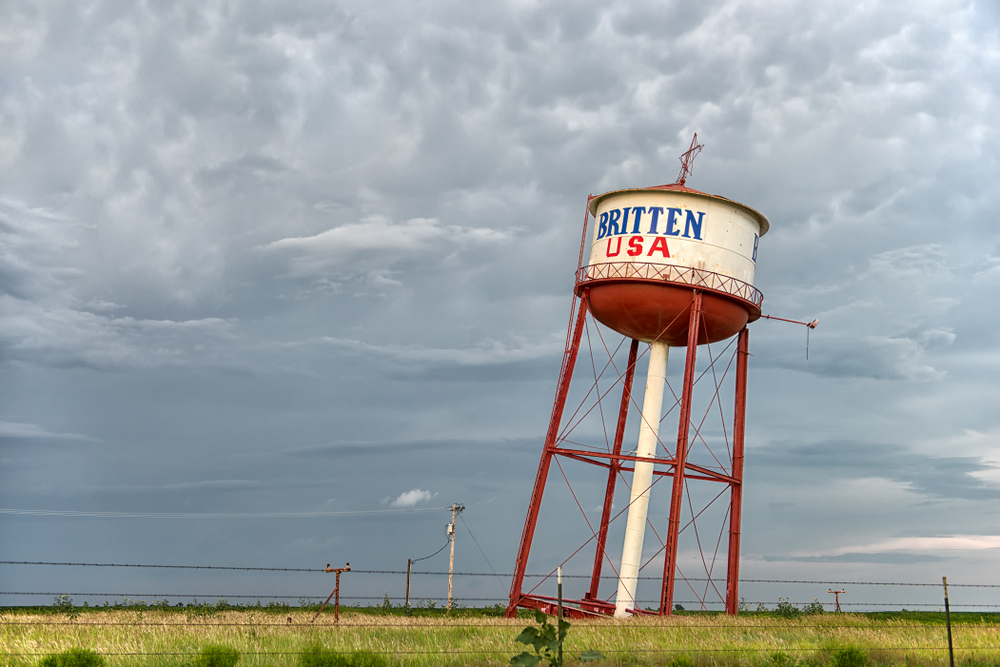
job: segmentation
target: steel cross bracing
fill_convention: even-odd
[[[626,506],[613,514],[614,495],[619,480],[629,489],[629,480],[624,474],[635,470],[628,464],[646,460],[657,466],[650,489],[666,477],[671,478],[670,508],[665,537],[661,537],[650,518],[646,522],[661,547],[642,564],[643,569],[664,555],[659,615],[672,614],[675,585],[678,576],[703,607],[714,602],[723,602],[729,615],[737,612],[748,333],[746,328],[727,342],[720,354],[713,355],[712,345],[697,346],[699,331],[704,329],[700,290],[692,289],[691,307],[685,315],[689,318],[689,336],[680,395],[666,382],[674,401],[663,416],[661,422],[679,410],[677,438],[670,448],[660,437],[656,457],[640,457],[623,450],[628,412],[642,413],[632,390],[636,364],[646,353],[635,339],[630,341],[628,361],[622,369],[615,358],[626,339],[610,347],[600,326],[589,314],[587,286],[583,285],[573,306],[554,404],[517,556],[507,614],[512,616],[518,607],[536,608],[553,614],[555,598],[537,593],[548,579],[544,578],[529,591],[523,589],[525,574],[552,462],[556,463],[573,502],[583,517],[590,536],[559,564],[565,565],[593,542],[594,552],[590,585],[581,600],[571,600],[564,611],[570,615],[583,616],[613,613],[615,604],[599,595],[605,563],[618,578],[616,558],[621,554],[617,547],[608,550],[609,528],[630,509]],[[564,458],[608,470],[599,523],[590,522],[568,472],[558,459]],[[584,396],[565,420],[567,399],[581,349],[587,353],[592,380],[586,380]],[[704,577],[687,577],[679,561],[681,535],[690,535],[698,555],[693,561]],[[711,542],[703,543],[703,525],[707,514],[728,492],[729,499],[717,534],[713,528]],[[600,420],[604,442],[599,445],[587,444],[587,435],[570,438],[589,417]],[[694,498],[687,480],[723,483],[725,487],[706,502]],[[721,396],[722,387],[729,376],[735,375],[734,415],[729,425]],[[713,447],[704,431],[716,413],[726,453]],[[695,387],[710,381],[710,393],[705,410],[694,411]],[[709,364],[698,375],[694,370],[699,346],[707,351]],[[720,589],[718,566],[725,541],[725,589]],[[614,402],[613,431],[608,431],[605,402]],[[691,454],[699,451],[708,461],[691,461]],[[655,613],[633,607],[631,613]],[[612,386],[601,386],[610,379]]]

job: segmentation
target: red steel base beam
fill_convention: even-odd
[[[746,407],[746,390],[748,363],[748,330],[745,326],[739,334],[737,352],[735,386],[735,414],[733,432],[733,449],[729,540],[726,603],[726,614],[737,615],[738,607],[742,490],[742,480],[744,457],[744,442]]]
[[[638,353],[638,340],[631,343],[628,366],[623,381],[623,389],[612,454],[559,449],[556,443],[589,309],[587,289],[581,291],[577,314],[568,337],[551,417],[520,543],[506,616],[514,618],[518,607],[534,608],[550,613],[554,603],[545,596],[523,593],[522,589],[529,555],[552,457],[559,454],[609,468],[609,472],[590,588],[568,613],[584,617],[613,614],[614,605],[598,598],[600,582],[617,476],[628,469],[624,463],[637,457],[621,455],[621,451]],[[706,471],[687,463],[697,348],[702,321],[702,293],[695,290],[689,316],[689,327],[676,450],[673,459],[663,461],[672,465],[670,470],[659,473],[673,477],[659,615],[672,615],[684,481],[689,477],[730,484],[730,527],[725,608],[728,615],[735,615],[738,611],[739,554],[741,530],[742,479],[744,455],[748,353],[748,331],[745,327],[739,334],[737,345],[735,415],[733,433],[732,476],[712,472],[708,477],[696,474]],[[607,464],[587,458],[583,454],[610,460]],[[635,609],[633,613],[653,613]]]
[[[611,459],[605,497],[598,537],[590,589],[584,598],[590,600],[596,599],[598,595],[602,567],[605,556],[605,549],[617,478],[620,473],[622,464],[620,459]],[[620,456],[625,429],[628,410],[631,400],[631,392],[638,352],[639,340],[633,339],[631,343],[628,364],[623,382],[623,389],[613,447],[613,456]]]
[[[659,614],[670,616],[672,612],[681,510],[683,501],[683,491],[685,467],[690,427],[691,409],[697,347],[699,338],[699,327],[702,315],[702,292],[695,290],[691,305],[683,384],[675,458],[676,462],[674,470],[664,564],[664,571]]]
[[[588,310],[587,290],[581,295],[570,344],[565,351],[554,404],[540,462],[535,481],[516,561],[509,602],[505,614],[506,618],[514,618],[522,595],[523,580],[548,474],[558,435],[570,383],[578,354],[580,342]]]

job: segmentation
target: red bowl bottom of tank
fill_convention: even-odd
[[[578,287],[589,290],[589,308],[595,319],[612,329],[626,336],[647,342],[658,340],[673,346],[687,346],[691,306],[694,294],[693,286],[629,280],[625,281],[597,281],[585,283]],[[703,318],[699,326],[698,344],[712,343],[729,338],[737,333],[749,322],[759,318],[761,312],[751,303],[726,294],[702,289],[702,304]]]

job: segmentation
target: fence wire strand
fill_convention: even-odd
[[[232,566],[106,563],[28,561],[14,561],[0,560],[0,565],[26,565],[49,566],[148,568],[211,570],[294,572],[326,572],[325,568],[254,567]],[[929,587],[940,588],[942,583],[909,582],[852,581],[848,580],[806,580],[754,579],[740,579],[740,583],[810,584],[815,585],[894,586]],[[481,572],[454,572],[452,576],[498,577],[513,577],[511,573]],[[388,574],[405,575],[407,570],[374,570],[352,569],[351,574]],[[971,584],[949,583],[949,588],[1000,588],[1000,584]],[[411,575],[448,576],[448,571],[412,571]],[[590,579],[592,575],[563,573],[563,579]],[[533,574],[525,573],[525,578],[547,578],[552,574]],[[640,576],[638,580],[662,580],[657,576]],[[601,580],[618,580],[616,575],[602,575]],[[707,581],[706,578],[692,578],[691,581]]]

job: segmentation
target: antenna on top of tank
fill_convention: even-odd
[[[695,158],[705,146],[697,143],[697,133],[695,132],[688,150],[679,157],[682,166],[676,182],[678,184],[684,186],[687,178],[693,173],[693,163]]]

